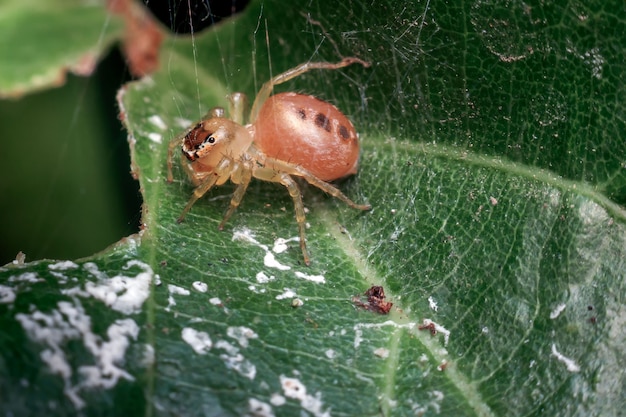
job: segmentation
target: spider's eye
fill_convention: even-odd
[[[215,143],[215,138],[212,136],[208,136],[206,139],[207,142],[212,144]]]

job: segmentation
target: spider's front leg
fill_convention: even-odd
[[[237,185],[237,186],[232,196],[230,204],[228,209],[218,227],[220,231],[223,230],[225,224],[240,204],[251,180],[253,169],[253,162],[248,158],[242,158],[241,163],[235,163],[235,166],[232,171],[231,176],[231,181]]]
[[[229,177],[232,167],[233,161],[228,158],[223,158],[211,173],[204,179],[200,183],[194,190],[192,195],[176,222],[180,223],[184,221],[185,216],[198,199],[199,199],[211,189],[215,184],[224,182],[227,178],[223,176]]]
[[[244,93],[236,92],[228,96],[229,102],[229,109],[230,119],[236,123],[243,126],[246,122],[246,111],[248,108],[248,102],[247,97]]]

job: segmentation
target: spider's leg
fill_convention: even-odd
[[[229,112],[231,120],[240,125],[244,125],[246,121],[245,118],[245,114],[248,107],[248,103],[247,96],[243,93],[239,92],[235,92],[228,97],[229,101]]]
[[[253,171],[253,175],[257,178],[267,181],[280,183],[286,187],[293,201],[295,209],[295,215],[299,230],[299,235],[300,247],[304,258],[304,262],[307,266],[311,264],[306,245],[305,228],[305,223],[306,219],[305,215],[305,211],[300,190],[291,176],[286,173],[278,172],[274,170],[265,168],[258,168]]]
[[[301,193],[295,181],[287,174],[284,173],[279,176],[280,180],[279,182],[286,187],[294,203],[296,220],[298,224],[300,247],[304,258],[304,262],[307,266],[311,264],[306,245],[305,228],[305,212]]]
[[[349,207],[360,210],[370,210],[372,205],[366,204],[357,204],[349,198],[338,189],[332,185],[318,178],[308,171],[296,165],[292,164],[272,158],[266,158],[265,163],[268,166],[274,167],[278,171],[285,172],[292,175],[300,176],[310,184],[322,190],[333,197],[337,198],[347,204]]]
[[[231,160],[227,158],[223,158],[215,168],[214,171],[195,188],[191,197],[177,220],[178,224],[184,221],[185,216],[198,199],[199,199],[211,189],[224,175],[228,175],[228,171],[232,164]]]
[[[237,186],[231,199],[229,207],[224,216],[219,226],[219,230],[223,230],[225,224],[234,212],[241,202],[251,180],[252,174],[252,170],[250,161],[245,161],[237,167],[231,175],[231,180],[238,185]]]
[[[368,68],[371,64],[356,57],[348,57],[337,63],[323,62],[306,62],[274,77],[265,83],[263,85],[257,94],[252,107],[249,124],[255,122],[262,105],[271,94],[274,86],[283,83],[314,69],[325,69],[332,70],[345,67],[355,63],[358,63]]]

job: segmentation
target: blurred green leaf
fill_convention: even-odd
[[[34,1],[9,0],[0,4],[0,97],[17,97],[35,90],[61,85],[64,81],[66,72],[70,71],[81,74],[90,74],[104,51],[109,48],[112,42],[120,38],[123,27],[119,19],[107,13],[104,7],[104,2],[86,2],[74,0]]]
[[[446,4],[331,3],[322,1],[290,8],[279,2],[254,3],[245,13],[196,38],[172,39],[164,45],[161,72],[125,87],[119,99],[130,136],[134,167],[144,195],[144,231],[108,251],[77,263],[40,262],[1,270],[0,305],[2,353],[0,401],[16,415],[27,409],[65,415],[84,403],[85,414],[272,415],[586,415],[620,415],[625,404],[624,347],[624,198],[624,62],[623,3],[553,5],[479,2],[458,9]],[[216,230],[233,187],[218,188],[196,204],[182,225],[175,221],[193,190],[177,165],[175,184],[165,183],[167,143],[213,105],[224,105],[227,92],[242,91],[251,95],[271,76],[310,59],[333,61],[352,54],[372,62],[372,67],[312,72],[276,89],[302,91],[332,101],[356,122],[364,147],[359,175],[339,185],[357,202],[369,201],[375,208],[369,214],[354,211],[310,188],[305,189],[312,267],[302,267],[298,244],[290,243],[286,253],[273,249],[277,239],[297,235],[288,193],[276,185],[255,181],[223,233]],[[387,317],[355,307],[353,299],[372,285],[382,285],[394,307]],[[266,261],[268,255],[290,269],[279,269]],[[293,309],[294,296],[305,303]],[[435,323],[420,330],[427,318]]]

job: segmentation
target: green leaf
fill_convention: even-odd
[[[120,20],[106,12],[103,3],[93,2],[58,0],[46,2],[11,0],[0,5],[0,97],[16,97],[32,91],[59,85],[63,83],[67,71],[88,75],[92,72],[101,54],[108,49],[113,41],[120,37],[123,26]]]
[[[620,415],[625,404],[624,347],[625,250],[624,125],[624,9],[617,3],[547,5],[485,2],[456,7],[441,3],[397,4],[334,3],[319,1],[292,8],[277,2],[254,3],[242,14],[201,35],[167,41],[161,54],[162,69],[150,77],[124,87],[119,97],[144,198],[144,230],[100,255],[73,263],[44,261],[1,270],[0,400],[14,414],[33,412],[67,415],[83,405],[84,414],[271,415],[523,415],[527,416]],[[369,214],[352,210],[309,187],[304,189],[312,267],[303,267],[298,244],[289,241],[287,251],[278,251],[277,240],[297,235],[289,194],[278,185],[254,181],[239,209],[221,233],[216,230],[234,188],[224,185],[195,204],[182,225],[175,222],[193,191],[178,163],[173,184],[166,183],[167,143],[213,105],[226,105],[225,94],[240,90],[251,96],[270,77],[308,60],[338,61],[343,56],[359,56],[373,66],[311,72],[275,90],[300,91],[331,101],[351,117],[360,132],[363,148],[359,175],[338,185],[354,200],[374,205]],[[393,306],[389,316],[374,314],[353,301],[373,285],[382,285]],[[304,303],[292,308],[294,296]]]

